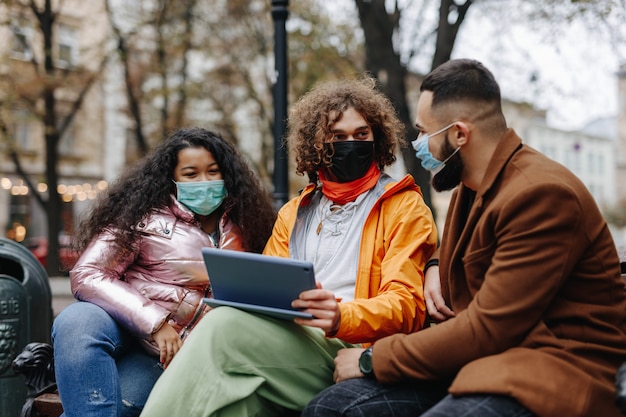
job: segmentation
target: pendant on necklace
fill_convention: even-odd
[[[322,229],[322,222],[321,220],[317,227],[316,231],[317,235],[319,235]]]

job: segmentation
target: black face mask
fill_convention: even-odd
[[[345,141],[341,142],[334,142],[332,145],[328,144],[327,147],[334,146],[334,154],[332,158],[332,165],[328,168],[336,177],[339,183],[350,182],[360,178],[367,172],[373,162],[374,154],[374,142],[370,141]]]
[[[444,167],[436,174],[432,177],[432,186],[438,192],[450,190],[458,186],[461,181],[461,179],[463,168],[463,162],[459,152],[456,152],[446,163]],[[442,160],[444,160],[454,153],[455,149],[449,144],[447,134],[442,149],[443,156]]]

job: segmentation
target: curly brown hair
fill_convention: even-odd
[[[178,161],[178,154],[183,149],[191,147],[202,147],[211,152],[221,171],[228,194],[220,209],[227,210],[229,219],[240,227],[246,251],[261,252],[271,232],[276,215],[270,194],[237,149],[218,134],[201,128],[180,129],[156,148],[153,152],[125,170],[100,198],[97,203],[80,224],[73,241],[74,247],[79,251],[85,248],[93,238],[106,228],[110,227],[115,236],[117,253],[124,253],[131,250],[136,232],[134,226],[149,213],[158,208],[167,207],[170,203],[172,195],[176,195],[173,173]]]
[[[363,117],[372,130],[374,138],[374,159],[381,170],[396,161],[395,148],[403,138],[405,127],[399,119],[389,98],[377,89],[376,79],[367,76],[357,79],[351,79],[319,83],[299,99],[290,110],[287,139],[296,156],[296,172],[300,175],[307,174],[311,183],[318,183],[318,168],[330,165],[333,154],[333,148],[324,146],[333,136],[332,127],[343,115],[348,108],[353,108]]]

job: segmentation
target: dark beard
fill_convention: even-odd
[[[461,177],[463,169],[463,162],[458,151],[450,160],[446,162],[445,167],[435,175],[433,176],[431,184],[434,189],[438,192],[447,191],[456,187],[461,181]],[[444,160],[452,154],[455,150],[448,142],[447,134],[442,148],[443,154],[443,158],[440,160]]]

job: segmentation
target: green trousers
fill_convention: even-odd
[[[219,307],[207,314],[193,330],[181,349],[154,386],[141,417],[210,417],[279,416],[284,409],[301,410],[319,392],[333,383],[334,359],[338,350],[352,345],[337,339],[326,338],[320,329],[297,325],[291,322],[247,313],[228,307]]]

